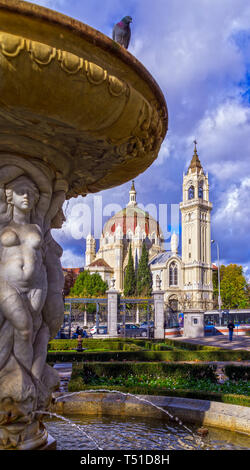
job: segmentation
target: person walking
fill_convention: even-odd
[[[78,325],[76,329],[76,332],[77,336],[80,335],[80,326]]]
[[[232,341],[233,339],[233,331],[235,327],[234,322],[232,321],[230,321],[227,326],[229,330],[229,340]]]

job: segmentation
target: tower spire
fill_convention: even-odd
[[[134,180],[132,180],[131,188],[129,192],[129,201],[128,206],[135,206],[137,205],[136,198],[136,192],[134,184]]]
[[[191,170],[192,173],[198,170],[198,171],[203,170],[202,166],[197,153],[197,146],[196,148],[197,142],[195,138],[194,143],[194,151],[192,159],[189,166],[188,171]]]

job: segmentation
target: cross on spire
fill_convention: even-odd
[[[189,164],[189,169],[193,172],[197,170],[200,171],[202,169],[202,165],[201,164],[197,153],[197,149],[196,147],[197,143],[196,138],[193,142],[195,146],[194,148],[194,152],[190,165]]]

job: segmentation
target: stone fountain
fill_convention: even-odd
[[[47,344],[56,334],[63,320],[64,308],[62,294],[64,281],[60,260],[62,249],[51,236],[50,228],[60,228],[64,220],[62,205],[66,199],[116,186],[130,180],[150,166],[157,156],[167,130],[167,107],[162,92],[150,74],[131,54],[118,44],[94,29],[71,18],[39,6],[18,0],[0,0],[0,279],[0,449],[37,449],[47,444],[48,435],[38,411],[48,409],[52,393],[58,386],[59,378],[55,370],[46,364]]]

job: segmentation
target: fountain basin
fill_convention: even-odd
[[[247,407],[227,404],[205,400],[199,400],[160,396],[151,396],[138,395],[138,398],[144,399],[150,401],[153,406],[139,401],[136,397],[120,395],[111,392],[107,393],[99,392],[78,392],[74,396],[69,394],[60,399],[60,395],[55,394],[58,401],[52,406],[51,411],[65,415],[76,414],[103,416],[110,415],[124,417],[130,416],[135,417],[160,418],[169,419],[168,415],[154,406],[155,405],[169,412],[174,416],[186,423],[191,423],[197,425],[211,426],[219,428],[248,434],[250,437],[250,409]]]
[[[66,16],[40,6],[17,0],[0,0],[0,152],[14,153],[26,158],[31,157],[46,164],[58,178],[66,179],[69,185],[66,197],[94,192],[124,183],[149,167],[156,158],[167,130],[168,120],[167,106],[163,94],[153,78],[143,65],[124,48],[101,33],[86,25]]]
[[[97,450],[96,442],[101,451],[113,450],[126,451],[131,450],[141,452],[152,453],[149,451],[206,450],[248,450],[250,438],[246,435],[209,427],[207,435],[200,441],[199,437],[192,434],[196,432],[197,428],[194,425],[190,426],[191,433],[184,429],[176,423],[169,423],[165,420],[152,418],[140,417],[85,416],[77,414],[70,415],[64,420],[55,417],[46,419],[46,426],[51,434],[57,439],[57,450],[82,450],[84,451]]]

